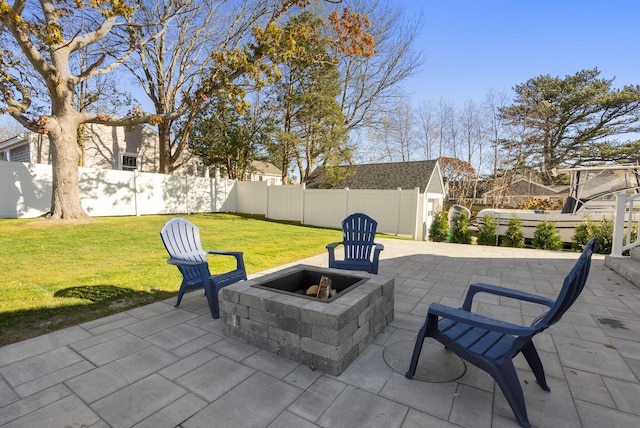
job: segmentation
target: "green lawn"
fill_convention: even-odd
[[[4,345],[176,295],[181,278],[177,268],[166,264],[167,255],[159,235],[159,229],[173,216],[97,217],[92,223],[68,225],[39,219],[0,219],[0,345]],[[341,231],[266,220],[262,217],[228,214],[209,214],[184,216],[200,227],[203,246],[206,250],[226,250],[243,251],[246,267],[249,274],[307,257],[324,253],[326,243],[341,240]],[[225,257],[210,257],[211,271],[233,267],[233,259]]]

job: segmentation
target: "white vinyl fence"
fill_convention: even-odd
[[[79,168],[79,184],[83,208],[90,216],[111,216],[235,211],[236,199],[233,180],[215,179],[124,171],[87,168]],[[52,185],[52,173],[50,165],[0,161],[0,218],[31,218],[40,216],[48,212],[50,208]]]
[[[306,189],[302,186],[267,186],[266,182],[238,182],[226,179],[167,175],[126,171],[80,168],[80,190],[83,207],[90,216],[119,216],[216,212],[234,212],[263,215],[267,218],[278,220],[297,221],[309,225],[338,228],[345,217],[354,212],[364,212],[377,220],[379,232],[410,236],[416,239],[424,239],[424,233],[426,212],[424,198],[418,188],[407,190],[364,190],[334,189],[328,190]],[[49,211],[51,196],[51,166],[47,165],[0,161],[0,218],[31,218],[41,216]]]

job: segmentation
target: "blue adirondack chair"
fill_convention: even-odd
[[[384,248],[383,244],[378,244],[374,242],[375,235],[377,227],[377,222],[367,215],[362,213],[355,213],[350,215],[342,221],[342,225],[343,241],[332,243],[327,245],[329,260],[329,267],[339,269],[365,271],[374,274],[378,274],[379,254]],[[344,260],[335,260],[335,248],[340,245],[344,245]]]
[[[172,218],[161,228],[160,235],[165,246],[170,256],[167,263],[177,266],[183,277],[175,307],[178,307],[186,290],[204,288],[211,314],[214,319],[219,318],[219,306],[218,293],[221,288],[239,281],[247,279],[242,252],[218,251],[206,251],[202,249],[200,238],[199,228],[184,218]],[[236,269],[229,272],[211,275],[207,260],[207,254],[236,257]]]
[[[531,368],[540,387],[546,391],[551,391],[547,384],[542,363],[532,341],[533,336],[556,323],[580,295],[588,278],[595,239],[589,241],[578,260],[564,280],[562,288],[555,301],[544,297],[520,291],[487,284],[471,284],[462,307],[457,309],[434,303],[430,305],[425,322],[417,337],[409,369],[405,376],[410,379],[414,376],[425,337],[432,337],[441,343],[449,350],[490,374],[501,389],[520,425],[524,427],[530,427],[523,392],[512,359],[521,352]],[[488,293],[548,306],[549,310],[534,320],[531,326],[522,326],[483,316],[470,312],[474,296],[481,292]]]

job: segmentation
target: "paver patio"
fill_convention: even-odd
[[[468,283],[482,281],[555,296],[563,278],[579,255],[574,253],[379,239],[385,245],[380,264],[380,275],[395,277],[395,319],[339,377],[329,375],[223,336],[223,319],[213,320],[200,290],[186,295],[179,309],[171,299],[0,348],[0,427],[56,427],[75,426],[98,427],[381,427],[518,427],[507,403],[489,376],[467,363],[465,374],[456,381],[435,383],[405,379],[403,370],[395,370],[385,359],[385,351],[405,346],[408,354],[431,301],[460,307]],[[603,257],[595,254],[586,290],[558,325],[534,338],[546,371],[551,393],[541,391],[522,356],[516,360],[531,422],[536,427],[640,427],[640,289],[603,265]],[[540,311],[535,305],[499,299],[493,296],[478,296],[477,312],[519,323],[531,321]],[[325,254],[299,261],[308,265],[327,266]],[[424,347],[438,346],[429,338]]]

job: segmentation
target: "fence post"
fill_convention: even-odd
[[[345,195],[346,199],[345,208],[345,219],[349,214],[349,187],[345,187]]]
[[[134,211],[136,216],[140,216],[140,214],[138,208],[138,194],[137,181],[137,177],[138,171],[134,169],[133,174],[133,182],[134,202]]]
[[[415,217],[414,226],[415,224],[413,240],[422,240],[424,237],[425,214],[426,215],[425,211],[424,206],[427,202],[426,193],[426,189],[423,199],[423,206],[420,206],[420,187],[414,187],[415,193],[416,208],[414,213]],[[421,218],[422,220],[422,224],[418,223]]]
[[[211,178],[213,177],[208,176],[209,182],[209,189],[210,205],[210,209],[211,213],[216,211],[215,206],[216,206],[215,177]]]
[[[269,183],[270,182],[266,181],[266,189],[265,216],[266,219],[270,218],[269,215],[269,194],[270,188]]]
[[[188,176],[185,175],[185,198],[186,210],[186,214],[190,214],[189,199],[189,193]]]
[[[301,202],[302,206],[301,217],[301,224],[305,225],[305,207],[306,199],[305,201],[306,193],[306,183],[302,183],[302,191]]]
[[[398,202],[397,205],[397,213],[396,232],[396,236],[398,236],[400,231],[401,221],[401,215],[402,195],[402,191],[401,187],[397,187]]]
[[[622,257],[622,253],[624,229],[626,205],[627,196],[623,193],[618,193],[616,196],[616,206],[613,233],[612,251],[611,256],[616,257]]]

